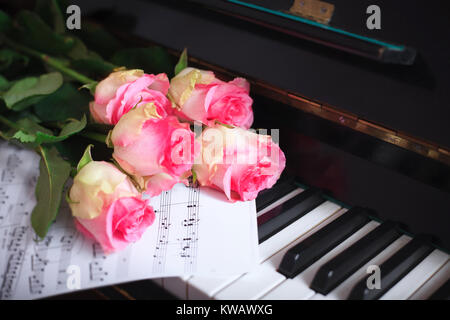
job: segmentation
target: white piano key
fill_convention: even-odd
[[[294,197],[304,191],[304,189],[298,188],[297,188],[279,199],[270,205],[263,209],[258,212],[257,213],[257,217],[261,216],[262,215],[276,207],[281,204]]]
[[[216,277],[212,277],[194,276],[188,280],[188,300],[202,300],[211,299],[217,292],[225,287],[243,275],[235,275],[237,276]]]
[[[319,293],[314,294],[311,298],[308,299],[311,300],[335,300],[330,297],[326,296],[325,296]]]
[[[254,270],[244,275],[229,286],[217,293],[213,298],[220,300],[253,300],[258,298],[283,281],[286,277],[279,273],[266,263],[261,264]]]
[[[336,218],[345,212],[347,209],[342,209],[336,204],[327,201],[305,215],[289,226],[279,232],[279,234],[287,232],[286,236],[279,236],[275,235],[264,242],[260,245],[260,262],[262,262],[275,253],[280,252],[275,257],[271,258],[269,264],[271,264],[273,270],[276,270],[286,250],[288,245],[294,245],[304,236],[309,232],[313,232],[317,228],[322,227],[324,222],[328,223]],[[208,299],[212,297],[218,292],[237,280],[239,276],[226,277],[222,278],[213,278],[207,277],[195,276],[188,280],[188,299]],[[269,247],[271,249],[265,249],[265,254],[261,256],[261,246],[266,243],[270,244],[265,248]]]
[[[393,287],[380,298],[380,300],[403,300],[407,299],[427,281],[440,268],[448,261],[449,257],[446,253],[436,249],[431,253],[420,263],[404,277]]]
[[[251,300],[260,298],[270,290],[286,279],[283,275],[276,271],[283,257],[287,250],[309,236],[312,230],[316,231],[334,219],[329,219],[331,217],[336,218],[347,210],[339,210],[339,207],[325,206],[318,210],[312,211],[300,219],[304,219],[301,228],[297,229],[297,234],[301,236],[286,246],[271,257],[258,267],[258,269],[246,274],[224,289],[220,291],[215,295],[215,299],[246,299]],[[328,217],[328,221],[325,224],[324,217]],[[324,222],[323,224],[319,222]]]
[[[163,279],[163,287],[174,295],[181,299],[187,299],[187,283],[188,279],[192,276],[185,276],[181,277],[168,277]]]
[[[329,201],[326,201],[282,230],[266,240],[259,245],[259,250],[260,262],[262,262],[294,241],[308,231],[321,223],[339,210],[340,206]]]
[[[308,285],[302,280],[300,276],[298,276],[295,278],[286,280],[262,297],[263,300],[303,300],[310,299],[316,293],[310,289]]]
[[[367,275],[367,270],[368,266],[373,265],[380,265],[388,259],[411,240],[411,237],[403,235],[387,247],[387,248],[377,255],[338,286],[326,295],[326,299],[337,300],[341,300],[346,299],[355,285],[362,279]]]
[[[379,222],[371,221],[364,226],[340,244],[294,278],[286,280],[262,297],[262,299],[273,300],[297,300],[310,299],[316,293],[311,289],[309,287],[318,269],[325,263],[339,254],[351,245],[363,237],[378,226]]]
[[[435,292],[446,282],[450,279],[450,262],[448,261],[445,265],[440,268],[433,276],[409,297],[409,300],[423,300],[427,299]]]

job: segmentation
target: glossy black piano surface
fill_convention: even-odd
[[[179,52],[187,46],[193,65],[204,67],[211,63],[227,73],[247,76],[255,83],[267,83],[267,92],[253,92],[255,117],[254,128],[280,128],[280,144],[287,157],[287,175],[296,177],[301,184],[319,189],[327,196],[348,207],[359,206],[372,209],[380,221],[391,220],[398,222],[401,230],[411,235],[426,234],[432,237],[431,244],[449,252],[450,246],[450,163],[425,156],[418,151],[410,150],[371,135],[292,107],[288,101],[289,94],[297,94],[312,103],[335,107],[358,118],[387,128],[396,135],[413,137],[448,153],[450,146],[450,43],[450,23],[448,5],[443,1],[354,1],[351,6],[345,1],[328,1],[335,5],[335,12],[329,24],[361,35],[411,47],[418,51],[413,65],[404,65],[383,63],[324,46],[298,37],[286,31],[296,29],[295,22],[224,1],[130,1],[77,1],[85,15],[96,13],[91,18],[117,31],[122,41],[142,44],[149,40]],[[367,15],[364,11],[370,3],[380,5],[382,12],[382,30],[367,30],[365,23]],[[123,287],[101,289],[98,294],[117,298]],[[128,285],[133,292],[143,291],[144,282]],[[136,22],[122,26],[118,20]],[[132,18],[114,20],[115,15]]]
[[[132,3],[128,1],[79,1],[87,14],[89,8],[109,8],[138,18],[133,33],[179,51],[188,46],[190,54],[228,69],[252,76],[286,90],[292,91],[351,112],[361,117],[439,144],[450,148],[450,128],[447,121],[450,117],[448,84],[450,80],[450,49],[448,42],[450,31],[449,9],[446,1],[433,0],[425,3],[418,1],[371,1],[365,0],[351,1],[328,1],[335,4],[335,12],[330,23],[355,33],[389,42],[403,44],[416,48],[418,53],[414,66],[385,65],[331,49],[211,10],[215,8],[226,8],[242,15],[247,15],[288,28],[292,23],[284,19],[218,0],[194,1],[149,0]],[[366,7],[371,4],[378,4],[382,12],[381,30],[368,30],[366,26]]]

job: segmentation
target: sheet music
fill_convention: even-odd
[[[67,203],[63,202],[58,217],[43,240],[38,241],[30,225],[30,216],[35,203],[34,189],[39,173],[39,156],[33,152],[1,141],[0,148],[0,299],[35,299],[78,290],[77,282],[80,290],[141,279],[192,274],[199,274],[208,276],[245,273],[256,265],[258,249],[255,201],[229,203],[221,193],[211,189],[187,187],[181,184],[150,200],[156,215],[155,222],[148,229],[140,240],[121,252],[105,255],[99,245],[81,235],[75,228]]]

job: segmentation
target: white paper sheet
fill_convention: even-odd
[[[38,175],[39,158],[37,154],[0,141],[0,299],[35,299],[78,290],[143,279],[196,274],[208,276],[232,274],[241,274],[252,269],[257,261],[258,248],[255,201],[229,203],[221,193],[210,189],[189,188],[179,184],[171,190],[151,199],[151,203],[156,213],[155,222],[150,226],[141,239],[123,251],[105,256],[99,245],[83,237],[74,227],[67,203],[62,204],[57,220],[51,226],[45,239],[38,241],[30,225],[30,215],[35,203],[34,189]]]

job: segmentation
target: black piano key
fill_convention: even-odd
[[[429,297],[429,300],[450,300],[450,279],[444,284]]]
[[[301,242],[290,249],[286,252],[277,270],[288,278],[293,278],[311,265],[362,227],[370,221],[366,213],[366,209],[359,207],[353,207],[344,214],[332,222],[322,228]]]
[[[313,280],[310,287],[317,292],[326,295],[341,283],[369,260],[379,253],[400,236],[397,226],[398,225],[388,220],[380,225],[358,241],[331,260],[320,267]]]
[[[381,283],[379,289],[375,288],[369,289],[367,285],[367,280],[370,275],[369,275],[356,284],[349,295],[348,299],[353,300],[374,300],[381,297],[416,266],[427,256],[433,251],[433,249],[427,240],[421,237],[417,237],[412,240],[382,264],[381,263],[380,270]]]
[[[264,214],[258,218],[258,227],[259,243],[261,243],[310,211],[325,201],[320,190],[310,188]]]
[[[256,203],[257,213],[284,196],[298,188],[295,183],[295,178],[289,178],[281,179],[271,188],[261,191],[256,199]]]

